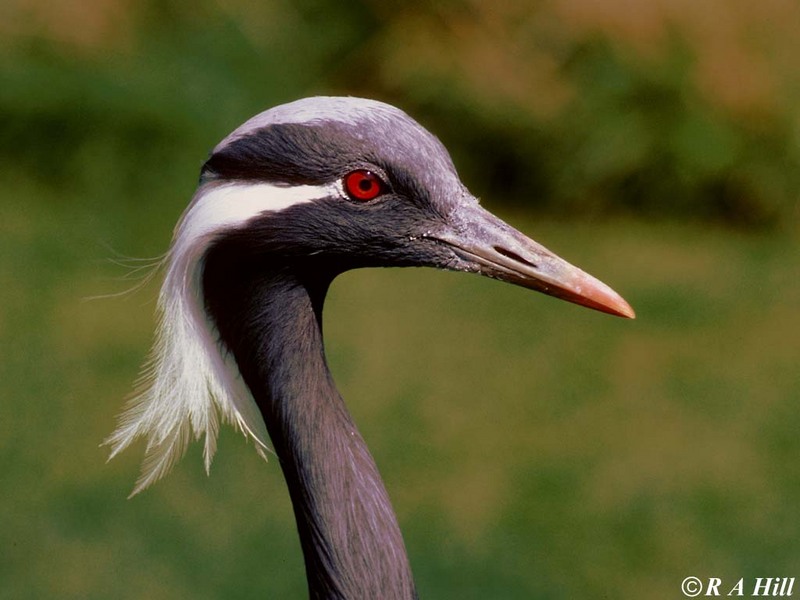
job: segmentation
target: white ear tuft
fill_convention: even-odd
[[[281,210],[295,204],[340,194],[333,186],[303,186],[288,187],[260,184],[214,184],[199,190],[176,227],[171,249],[164,260],[166,272],[158,302],[158,321],[155,342],[149,359],[142,371],[136,393],[120,416],[117,430],[103,443],[111,446],[111,459],[141,436],[148,440],[141,474],[131,495],[135,495],[168,473],[185,452],[191,437],[198,439],[205,434],[204,461],[208,471],[215,451],[220,416],[254,440],[257,452],[264,458],[268,436],[262,415],[243,380],[233,357],[221,345],[216,328],[206,313],[202,296],[202,278],[204,255],[214,238],[264,212]]]

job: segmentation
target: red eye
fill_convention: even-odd
[[[346,175],[344,179],[344,186],[346,191],[351,198],[355,200],[364,201],[372,200],[384,192],[385,187],[381,178],[376,174],[367,170],[356,170]]]

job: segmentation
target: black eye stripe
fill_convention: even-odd
[[[338,178],[348,165],[363,163],[363,158],[367,151],[364,144],[333,127],[322,128],[303,124],[276,124],[255,130],[246,136],[234,140],[210,156],[203,167],[201,179],[255,180],[296,185],[319,185]]]

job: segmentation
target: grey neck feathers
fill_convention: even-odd
[[[233,271],[211,251],[207,258],[204,287],[207,308],[216,322],[223,342],[235,356],[240,371],[261,409],[290,492],[305,560],[311,599],[348,599],[363,598],[408,599],[417,597],[400,529],[376,465],[334,385],[324,357],[321,323],[322,305],[330,278],[306,282],[289,270],[264,274],[262,265],[251,270],[240,261]]]

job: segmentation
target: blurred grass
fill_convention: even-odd
[[[401,520],[422,598],[475,598],[674,597],[684,576],[748,577],[792,573],[800,559],[800,527],[795,515],[800,496],[798,424],[800,260],[790,237],[751,235],[695,226],[653,226],[634,221],[574,224],[509,213],[506,218],[571,260],[615,285],[638,310],[638,321],[625,322],[477,277],[420,270],[363,271],[346,274],[334,284],[325,317],[328,349],[337,380],[380,465]],[[152,218],[111,202],[103,211],[74,210],[69,197],[48,198],[45,190],[19,188],[0,208],[0,321],[3,418],[0,422],[0,460],[5,491],[0,497],[1,596],[12,598],[207,598],[304,597],[305,582],[291,511],[277,464],[264,464],[238,435],[225,431],[211,477],[205,478],[196,446],[169,478],[133,501],[125,501],[138,469],[139,453],[131,452],[108,465],[98,444],[108,433],[149,346],[155,284],[125,298],[85,301],[86,297],[116,291],[130,284],[113,280],[126,271],[102,261],[111,254],[104,244],[122,222],[131,233],[146,229]],[[147,243],[130,244],[139,254],[154,255],[164,247],[180,204],[176,199]]]
[[[115,258],[160,256],[191,193],[205,152],[243,119],[273,104],[313,93],[359,94],[393,100],[443,138],[469,186],[524,231],[619,290],[637,308],[638,321],[624,322],[480,278],[415,269],[348,273],[333,285],[326,315],[327,345],[337,380],[379,463],[400,517],[422,598],[677,598],[683,577],[793,576],[800,561],[798,441],[800,260],[798,252],[798,6],[780,2],[653,0],[631,10],[628,2],[564,0],[547,3],[409,2],[393,11],[372,0],[283,2],[90,2],[77,11],[71,2],[12,1],[0,7],[0,476],[0,598],[304,598],[302,559],[287,495],[276,462],[265,465],[239,436],[226,429],[209,479],[195,447],[167,481],[127,502],[141,455],[131,451],[108,465],[99,443],[110,431],[150,346],[156,281],[125,297],[86,301],[136,284]]]
[[[719,0],[688,4],[682,0],[647,0],[637,12],[618,0],[600,4],[589,0],[483,3],[466,0],[438,3],[416,0],[391,9],[373,0],[270,0],[264,3],[148,0],[132,6],[120,0],[93,1],[92,22],[78,25],[79,13],[64,10],[72,1],[10,0],[7,20],[0,9],[0,73],[0,157],[9,169],[25,171],[55,186],[115,186],[126,199],[157,187],[154,177],[170,178],[159,166],[197,160],[225,134],[247,117],[267,107],[305,95],[334,93],[376,97],[400,105],[443,138],[473,190],[505,204],[566,216],[641,215],[721,223],[749,229],[797,231],[800,181],[800,44],[800,4]]]

